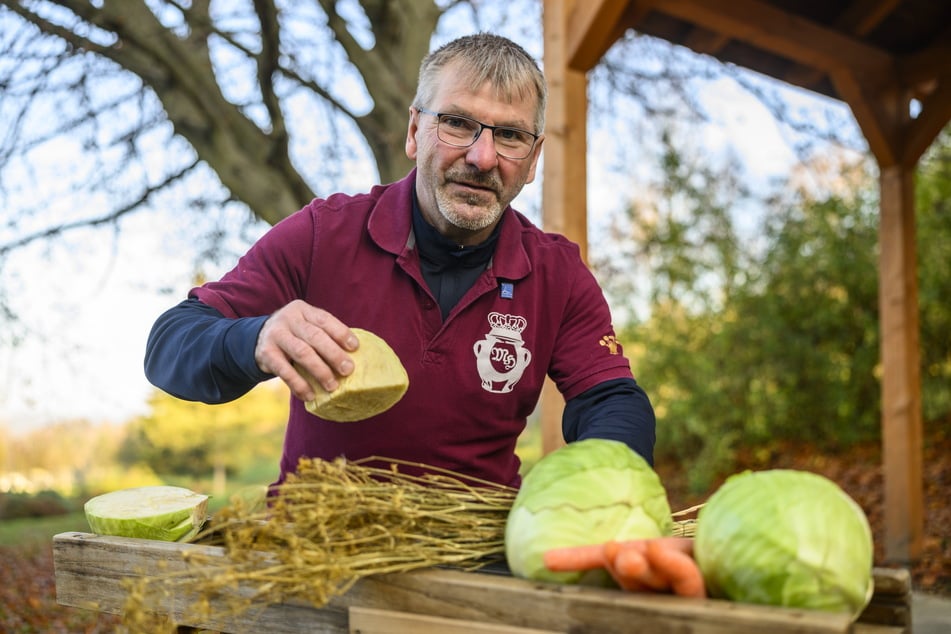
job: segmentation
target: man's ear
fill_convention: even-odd
[[[541,154],[541,147],[545,138],[542,134],[537,140],[535,146],[532,150],[531,156],[527,159],[531,161],[531,166],[525,182],[529,183],[533,182],[536,176],[536,171],[539,158]]]
[[[405,152],[408,158],[415,161],[417,154],[417,144],[416,135],[418,131],[418,113],[412,106],[409,110],[409,117],[407,135],[405,145]]]

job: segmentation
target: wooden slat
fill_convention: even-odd
[[[409,573],[385,575],[365,579],[321,609],[293,602],[257,607],[243,615],[222,616],[211,621],[186,618],[187,604],[196,597],[184,595],[159,607],[183,624],[226,632],[261,631],[276,634],[304,631],[349,634],[348,613],[352,610],[387,610],[430,617],[568,634],[602,634],[609,631],[636,634],[675,631],[684,634],[825,634],[850,632],[851,626],[847,615],[742,604],[718,600],[695,600],[667,595],[650,595],[587,587],[535,583],[503,575],[431,569]],[[119,614],[128,591],[123,582],[136,577],[185,570],[184,554],[226,562],[222,548],[93,535],[83,533],[64,533],[53,538],[57,599],[61,604]]]
[[[873,599],[858,618],[859,624],[864,627],[895,628],[899,631],[904,631],[912,626],[912,586],[910,572],[906,569],[876,568],[874,572],[874,590]]]
[[[184,553],[194,553],[223,560],[223,550],[215,547],[113,537],[104,537],[83,533],[65,533],[54,537],[53,549],[57,602],[62,605],[121,615],[128,592],[127,583],[138,578],[151,577],[185,571]],[[192,594],[179,594],[155,608],[181,624],[222,632],[237,632],[256,631],[290,634],[297,632],[347,632],[347,613],[340,609],[317,612],[308,606],[291,604],[258,607],[254,611],[236,617],[227,615],[208,620],[185,618],[188,607],[198,598]]]
[[[757,0],[732,0],[728,2],[711,2],[704,0],[657,0],[655,9],[686,21],[752,44],[765,50],[826,72],[843,67],[867,71],[869,75],[893,76],[894,60],[888,53],[862,42]]]
[[[436,617],[395,611],[354,607],[349,610],[349,634],[558,634],[550,630],[541,630],[510,626],[503,626],[466,620]]]

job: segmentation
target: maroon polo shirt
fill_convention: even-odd
[[[266,315],[298,298],[332,313],[348,325],[374,331],[392,346],[409,373],[409,388],[404,398],[387,412],[363,421],[347,423],[325,421],[307,412],[302,402],[292,396],[279,482],[304,456],[324,458],[381,456],[430,465],[517,487],[519,464],[515,451],[516,442],[537,402],[547,374],[567,400],[603,381],[632,376],[629,364],[615,338],[609,309],[597,282],[581,259],[578,247],[563,237],[543,232],[511,207],[505,210],[493,261],[443,322],[439,309],[422,276],[410,226],[415,170],[405,179],[356,196],[339,194],[316,200],[270,229],[222,279],[192,290],[192,294],[230,318]]]

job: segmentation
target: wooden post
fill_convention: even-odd
[[[545,35],[544,66],[549,88],[549,98],[546,116],[543,168],[543,206],[542,223],[545,230],[560,233],[579,245],[583,258],[587,259],[586,164],[586,141],[587,81],[585,72],[569,69],[567,57],[567,25],[577,0],[550,0],[543,3],[543,27]],[[552,382],[547,380],[541,399],[542,452],[547,453],[564,444],[561,429],[561,417],[563,410],[563,400]]]
[[[880,176],[879,275],[879,315],[882,374],[882,445],[884,482],[885,558],[894,563],[907,564],[920,558],[923,547],[923,474],[917,267],[915,221],[914,171],[921,153],[928,145],[922,140],[930,135],[932,140],[940,129],[931,110],[935,101],[924,99],[920,116],[913,121],[910,116],[911,94],[895,76],[885,89],[873,92],[866,90],[867,80],[843,68],[833,76],[837,88],[851,108],[878,163]]]
[[[915,234],[914,167],[900,164],[880,168],[881,207],[879,236],[880,246],[879,289],[882,377],[882,426],[885,520],[885,556],[889,561],[906,564],[920,558],[923,545],[922,415],[921,411],[917,265]]]

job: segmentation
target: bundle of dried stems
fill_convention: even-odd
[[[250,505],[238,499],[217,514],[195,541],[224,547],[225,558],[187,551],[185,571],[131,581],[122,621],[131,632],[175,631],[174,624],[153,615],[183,603],[190,622],[214,623],[222,617],[242,614],[254,606],[293,600],[320,607],[364,577],[445,565],[470,570],[504,560],[505,522],[518,490],[424,465],[383,458],[372,458],[361,461],[302,460],[296,473],[280,486],[268,504]],[[696,511],[697,507],[675,514],[675,534],[692,536],[695,520],[676,518]]]
[[[122,620],[131,631],[155,632],[161,625],[149,613],[187,599],[189,620],[207,622],[249,609],[251,605],[297,600],[319,607],[348,590],[357,580],[370,575],[407,571],[441,565],[473,570],[504,559],[504,531],[506,518],[518,490],[427,466],[378,457],[359,461],[302,460],[296,473],[281,485],[268,505],[249,505],[238,499],[217,514],[195,541],[224,547],[226,558],[188,553],[186,571],[132,581]]]

